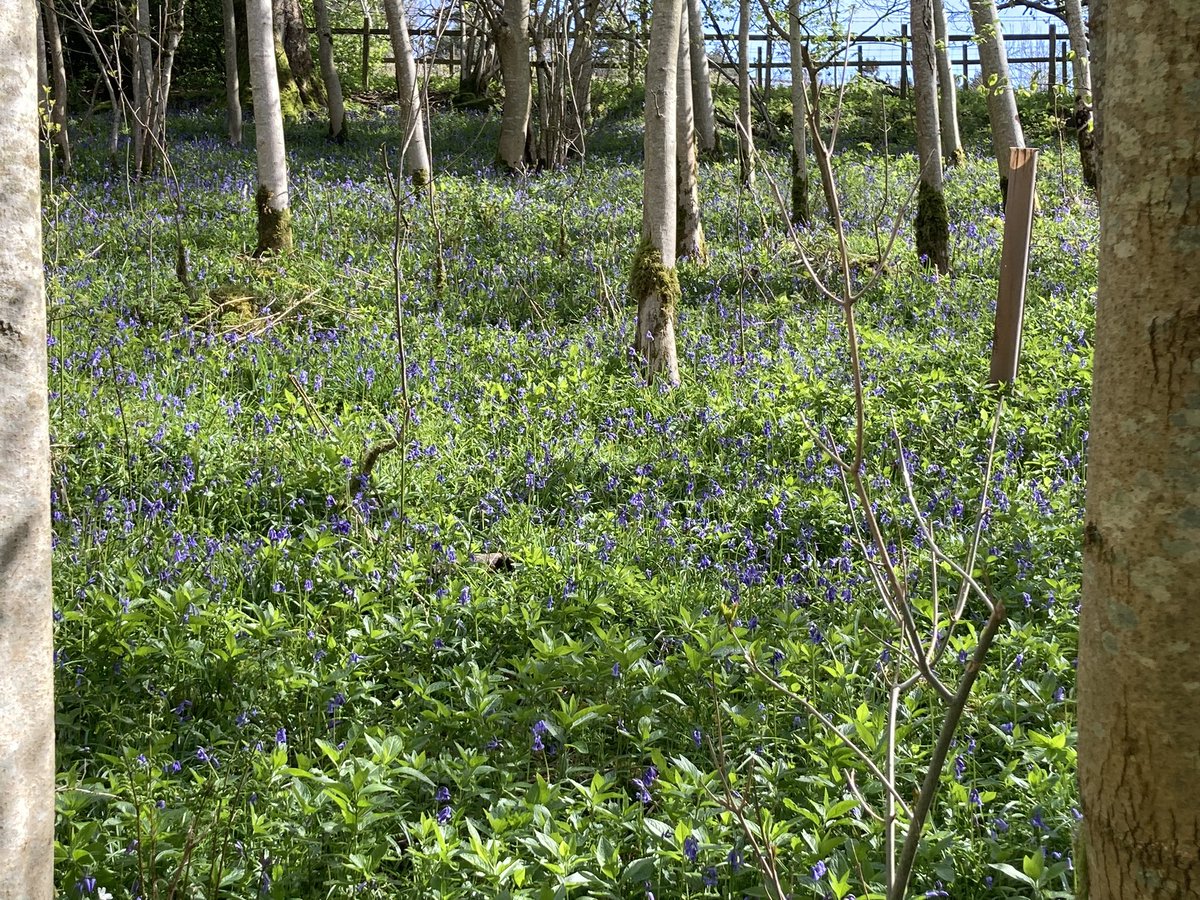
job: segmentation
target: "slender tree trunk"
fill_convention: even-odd
[[[698,153],[707,158],[716,158],[720,156],[719,138],[716,130],[715,111],[711,86],[706,45],[704,38],[704,26],[701,10],[701,0],[686,0],[689,28],[690,67],[692,79],[692,91]]]
[[[595,33],[600,10],[600,0],[573,0],[574,37],[569,58],[569,66],[572,88],[571,103],[566,122],[568,151],[571,155],[582,157],[584,153],[586,132],[592,122],[591,101],[591,92],[594,69],[594,49]]]
[[[224,39],[224,55],[228,134],[231,145],[236,146],[241,145],[243,134],[243,118],[240,95],[240,83],[238,65],[237,29],[234,0],[222,0]]]
[[[293,246],[285,143],[277,73],[271,4],[270,0],[246,0],[247,28],[255,126],[258,178],[256,205],[258,220],[258,241],[256,255],[287,251]]]
[[[498,26],[496,40],[504,87],[504,94],[498,144],[498,159],[511,173],[524,173],[530,161],[527,155],[532,107],[532,83],[529,54],[530,48],[529,24],[530,12],[529,0],[504,0],[502,13]]]
[[[1200,4],[1135,0],[1094,0],[1091,10],[1096,67],[1097,135],[1101,181],[1099,266],[1092,416],[1089,445],[1078,678],[1078,763],[1083,814],[1082,829],[1087,900],[1192,900],[1200,895],[1200,607],[1200,472],[1196,465],[1200,436],[1200,123]]]
[[[155,160],[166,150],[166,125],[169,97],[173,74],[173,66],[176,54],[184,29],[185,0],[170,0],[164,6],[162,19],[164,32],[159,35],[159,52],[150,83],[150,128],[151,144],[146,151],[147,155],[143,160],[146,172],[152,169]]]
[[[291,75],[299,92],[302,104],[308,109],[316,109],[325,105],[325,95],[318,72],[311,55],[308,30],[305,24],[299,0],[274,0],[274,24],[276,34],[283,48]]]
[[[37,5],[36,39],[37,61],[37,96],[39,119],[39,134],[43,136],[47,133],[50,122],[51,99],[52,87],[46,61],[47,50],[45,38],[42,6],[40,1]]]
[[[942,149],[945,165],[956,166],[966,158],[961,143],[957,109],[957,87],[951,64],[948,41],[948,24],[943,0],[934,0],[934,18],[937,60],[937,74],[939,93],[939,120],[941,132]]]
[[[1094,133],[1090,54],[1085,24],[1080,0],[1063,0],[1072,51],[1075,100],[1075,124],[1081,159],[1082,172],[1085,183],[1093,189],[1097,189],[1097,153]]]
[[[401,0],[383,0],[393,49],[399,101],[399,114],[405,152],[405,171],[418,186],[428,183],[430,176],[430,162],[427,148],[415,57],[410,40],[407,21]]]
[[[738,152],[740,179],[742,185],[748,187],[754,184],[754,152],[751,109],[752,102],[749,66],[750,0],[739,0],[738,63],[738,112],[737,117],[738,139]]]
[[[674,325],[680,290],[674,263],[676,232],[676,97],[679,27],[683,0],[654,0],[647,63],[645,109],[643,219],[641,240],[631,268],[630,292],[637,305],[634,349],[643,363],[647,383],[663,377],[671,386],[680,383]]]
[[[681,11],[677,87],[677,130],[676,134],[677,172],[677,229],[676,258],[704,262],[707,254],[701,220],[698,190],[698,171],[693,112],[692,81],[690,67],[689,17],[685,6]]]
[[[0,898],[47,900],[54,897],[55,740],[54,725],[49,442],[46,319],[43,282],[38,133],[35,0],[8,0],[0,5],[0,210],[5,235],[0,244],[0,643],[0,845]]]
[[[987,98],[987,104],[994,154],[997,159],[1002,197],[1007,198],[1009,149],[1016,147],[1024,147],[1025,143],[1011,82],[1006,47],[994,0],[969,0]]]
[[[52,105],[50,111],[50,120],[52,136],[62,172],[69,171],[72,161],[67,118],[67,80],[58,14],[54,0],[43,0],[44,30],[50,58],[50,72],[52,79]]]
[[[800,0],[789,0],[788,17],[792,113],[791,128],[792,136],[791,175],[791,220],[794,225],[805,226],[810,223],[808,152],[807,142],[808,108],[805,80],[806,76],[802,59],[802,41],[800,15]]]
[[[346,137],[345,109],[341,85],[335,62],[333,38],[326,0],[313,0],[314,15],[318,41],[318,52],[322,77],[325,83],[329,121],[329,138],[339,144],[345,143]]]
[[[937,89],[934,12],[933,0],[910,0],[910,30],[912,35],[915,114],[918,160],[920,168],[915,231],[917,253],[941,272],[949,272],[949,239],[947,210],[944,196]]]
[[[133,42],[136,52],[133,77],[134,93],[134,121],[132,125],[134,154],[134,171],[139,177],[145,168],[145,157],[150,142],[151,96],[153,61],[153,48],[150,32],[151,25],[149,0],[137,0],[135,10],[136,33]]]

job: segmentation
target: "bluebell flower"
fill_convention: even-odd
[[[810,875],[814,881],[818,881],[826,875],[828,870],[826,862],[823,860],[819,860],[811,869]]]
[[[684,840],[683,850],[685,857],[690,861],[694,863],[697,858],[699,850],[699,843],[697,839],[694,835],[690,835]]]

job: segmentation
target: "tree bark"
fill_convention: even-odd
[[[383,0],[393,51],[399,102],[399,113],[405,160],[405,172],[417,186],[428,184],[430,176],[430,162],[427,148],[415,57],[412,48],[405,11],[401,0]]]
[[[912,37],[915,115],[918,163],[920,168],[915,231],[917,253],[941,272],[949,272],[949,243],[948,220],[944,195],[937,89],[934,10],[934,0],[910,0],[910,31]]]
[[[282,112],[280,101],[272,19],[271,0],[246,0],[247,28],[255,124],[258,182],[256,205],[258,220],[258,242],[255,255],[287,251],[292,247],[292,236],[288,178]]]
[[[946,165],[956,166],[966,158],[961,145],[961,139],[957,114],[957,87],[950,58],[948,42],[948,26],[944,0],[934,0],[934,18],[937,60],[937,74],[939,93],[939,120],[944,161]]]
[[[701,0],[686,0],[688,14],[689,32],[690,65],[692,81],[692,91],[698,153],[707,158],[716,158],[720,156],[720,145],[716,128],[715,111],[709,71],[707,50],[704,38],[704,25],[701,13]]]
[[[794,225],[805,226],[810,223],[808,152],[807,142],[808,108],[803,61],[802,40],[800,16],[800,0],[789,0],[788,23],[791,84],[792,118],[791,122],[792,140],[791,173],[791,220]]]
[[[527,155],[532,107],[532,80],[529,55],[530,47],[529,25],[530,11],[529,0],[504,0],[502,14],[498,24],[496,40],[504,88],[504,94],[498,143],[498,160],[512,173],[524,173],[531,161]]]
[[[994,0],[969,0],[970,8],[987,96],[987,106],[994,154],[997,160],[1002,198],[1007,196],[1009,150],[1014,147],[1024,147],[1025,143],[1011,82],[1006,47]]]
[[[675,314],[680,295],[678,278],[674,266],[677,209],[676,198],[676,97],[679,27],[683,0],[654,0],[652,16],[646,77],[643,211],[642,234],[630,273],[630,292],[637,305],[634,350],[642,361],[647,384],[661,377],[673,386],[680,383],[674,326]]]
[[[44,28],[44,18],[42,5],[39,1],[37,5],[36,44],[37,97],[39,120],[39,134],[43,135],[50,122],[50,99],[52,87],[46,61],[47,51]]]
[[[311,54],[308,29],[305,24],[299,0],[274,0],[274,25],[276,34],[283,48],[291,75],[299,92],[301,101],[306,108],[315,109],[325,105],[325,94]]]
[[[72,161],[67,118],[67,80],[59,20],[55,0],[43,0],[44,30],[49,53],[52,88],[50,115],[51,134],[62,172],[70,171]]]
[[[344,143],[347,135],[343,95],[340,80],[335,63],[333,38],[326,0],[313,0],[314,15],[318,41],[318,52],[320,67],[326,90],[327,106],[329,121],[328,139],[340,144]]]
[[[566,139],[569,154],[579,157],[583,157],[586,141],[586,132],[592,123],[591,100],[591,90],[594,71],[594,44],[600,9],[600,0],[573,1],[574,36],[569,58],[569,69],[571,80],[571,101],[566,122]]]
[[[1063,4],[1070,38],[1075,94],[1075,123],[1083,177],[1086,184],[1094,189],[1097,189],[1097,153],[1094,133],[1090,54],[1081,4],[1081,0],[1064,0]]]
[[[1092,10],[1096,59],[1099,163],[1102,185],[1092,421],[1090,430],[1078,678],[1078,753],[1088,900],[1179,900],[1200,896],[1200,618],[1200,472],[1195,463],[1200,443],[1200,138],[1200,4],[1098,0]]]
[[[698,171],[694,124],[688,14],[686,8],[681,8],[676,90],[677,94],[676,164],[677,178],[677,224],[676,257],[703,263],[707,255],[700,213],[698,190]]]
[[[51,900],[54,896],[55,743],[51,573],[50,458],[47,383],[46,315],[43,282],[38,133],[35,0],[8,0],[0,5],[0,188],[0,221],[5,239],[0,242],[0,448],[0,595],[0,777],[0,897]]]
[[[749,60],[750,0],[739,0],[738,63],[738,112],[737,116],[739,172],[741,184],[746,187],[752,186],[754,182],[754,153],[751,108],[752,102],[749,69]]]
[[[153,49],[150,33],[150,19],[149,0],[137,0],[135,7],[135,34],[132,40],[136,55],[133,74],[134,96],[134,120],[132,124],[134,155],[134,172],[139,175],[144,171],[150,138],[152,72],[153,68]]]
[[[224,57],[227,112],[227,128],[231,145],[238,146],[242,143],[243,129],[238,60],[237,31],[234,0],[222,0],[224,43]]]

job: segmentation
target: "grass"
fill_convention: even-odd
[[[877,897],[882,886],[882,828],[862,806],[882,809],[883,793],[840,742],[747,670],[734,637],[879,757],[888,675],[900,670],[835,471],[804,427],[809,419],[844,444],[851,428],[846,341],[837,311],[817,295],[766,196],[739,195],[735,164],[704,167],[701,183],[711,266],[682,269],[679,334],[682,388],[642,388],[629,354],[633,313],[624,289],[640,226],[639,135],[632,122],[604,124],[584,165],[519,181],[490,173],[495,120],[445,113],[433,120],[444,283],[425,199],[407,200],[401,263],[413,422],[404,451],[380,456],[367,491],[351,486],[368,449],[396,436],[401,391],[392,312],[391,215],[379,150],[395,138],[387,118],[356,120],[352,145],[328,146],[317,123],[289,133],[297,250],[283,259],[253,261],[254,151],[226,147],[214,118],[177,120],[171,149],[194,290],[175,279],[176,206],[170,181],[130,185],[100,168],[101,142],[78,141],[79,172],[46,192],[46,250],[50,295],[59,769],[58,874],[63,897],[107,890],[117,897],[738,897],[762,891],[742,830],[717,801],[723,769],[776,844],[793,897]],[[1097,216],[1078,181],[1077,159],[1043,156],[1021,378],[1003,419],[978,572],[1011,613],[967,709],[919,855],[915,892],[952,897],[1070,897],[1074,803],[1074,667]],[[909,225],[885,277],[859,305],[868,401],[869,468],[889,537],[919,560],[899,482],[891,420],[904,439],[918,499],[945,548],[960,551],[972,525],[994,406],[984,388],[1002,228],[993,163],[974,154],[947,182],[955,273],[933,278],[913,258]],[[850,146],[836,161],[856,259],[869,260],[915,173],[913,159]],[[918,786],[937,725],[937,703],[921,689],[905,698],[896,763],[905,794]],[[953,681],[984,613],[974,608],[938,669]],[[825,266],[832,234],[821,224],[801,238]],[[928,563],[913,566],[913,592],[928,595]],[[763,166],[782,179],[787,160],[770,155]],[[500,553],[512,570],[472,555]]]

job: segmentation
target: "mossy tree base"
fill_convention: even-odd
[[[811,222],[811,212],[809,202],[809,180],[806,173],[801,170],[794,149],[792,153],[791,188],[791,223],[796,226],[808,226]]]
[[[681,295],[677,269],[664,263],[662,252],[644,237],[638,246],[630,272],[629,294],[637,304],[637,321],[635,330],[634,349],[643,361],[646,381],[651,384],[660,374],[672,385],[679,385],[678,363],[674,333],[674,318]]]
[[[919,256],[925,258],[940,272],[945,273],[949,271],[949,244],[948,215],[943,192],[922,181],[919,186],[915,224],[916,249]]]
[[[256,257],[268,254],[276,254],[292,250],[293,243],[290,208],[279,210],[273,208],[271,204],[273,196],[265,187],[260,186],[256,193],[256,201],[258,244],[255,253]]]

